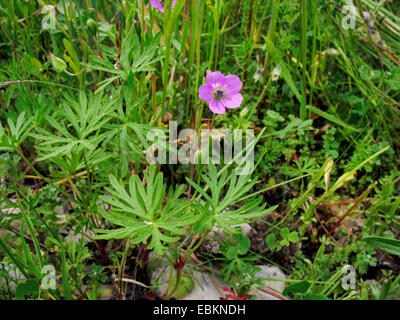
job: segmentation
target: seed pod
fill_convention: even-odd
[[[60,58],[59,58],[52,54],[50,54],[50,59],[53,67],[56,72],[59,73],[63,72],[66,68],[67,66],[65,62],[65,61]]]

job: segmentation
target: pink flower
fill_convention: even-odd
[[[222,114],[226,113],[226,108],[232,109],[237,108],[241,105],[243,100],[243,96],[239,93],[242,87],[242,83],[240,79],[236,75],[232,75],[224,76],[221,72],[217,71],[208,74],[206,78],[206,83],[200,86],[199,91],[199,98],[209,103],[209,107],[212,112],[218,114]]]
[[[158,9],[162,12],[164,13],[164,6],[165,0],[150,0],[151,6]],[[172,3],[172,8],[170,9],[173,9],[175,5],[177,0],[173,0]]]

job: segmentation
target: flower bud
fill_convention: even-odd
[[[97,31],[97,26],[98,28],[96,21],[90,18],[87,21],[86,25],[90,33],[93,33],[91,34],[95,35]]]

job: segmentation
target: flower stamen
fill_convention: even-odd
[[[218,100],[222,99],[223,97],[224,99],[224,91],[218,88],[215,91],[214,89],[213,96],[214,98]]]

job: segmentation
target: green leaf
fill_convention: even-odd
[[[289,236],[289,230],[290,232],[289,228],[285,227],[286,228],[282,228],[280,231],[280,235],[281,233],[282,238],[287,238],[288,234]]]
[[[232,259],[236,257],[238,252],[238,248],[236,246],[233,246],[229,247],[225,254],[226,258],[228,259]]]
[[[265,240],[267,244],[271,250],[274,250],[280,246],[276,243],[276,234],[274,233],[272,233],[268,235]]]
[[[304,294],[307,292],[311,285],[308,281],[304,280],[304,281],[299,282],[289,286],[284,289],[283,294],[284,295],[286,296],[289,293],[295,294],[297,293]]]
[[[375,236],[372,236],[368,237],[364,237],[362,240],[375,247],[382,250],[394,255],[400,256],[400,240],[393,239]]]
[[[100,208],[100,212],[105,219],[121,227],[113,230],[95,230],[101,234],[94,237],[96,239],[123,239],[127,238],[131,239],[132,243],[146,243],[151,238],[148,248],[154,249],[157,254],[163,254],[171,243],[175,243],[179,240],[179,236],[187,232],[186,227],[194,225],[200,218],[193,210],[188,212],[190,204],[186,201],[179,198],[185,189],[179,186],[175,192],[171,190],[166,198],[166,186],[163,182],[163,177],[162,173],[156,173],[156,169],[154,165],[149,166],[149,173],[144,173],[146,183],[144,186],[141,178],[136,175],[131,175],[128,186],[128,192],[126,187],[111,174],[110,181],[111,188],[106,188],[111,198],[104,196],[99,198],[113,206],[108,212]]]
[[[69,284],[69,275],[68,266],[66,261],[66,257],[64,245],[60,242],[61,250],[61,259],[62,277],[63,289],[64,295],[66,300],[73,300],[72,293],[71,295],[71,290]]]
[[[169,32],[173,29],[176,23],[177,18],[181,15],[181,13],[186,1],[184,0],[178,0],[175,5],[172,11],[171,16],[168,22],[168,27],[167,25]]]
[[[317,294],[306,294],[304,299],[307,300],[330,300],[330,299],[323,295]]]
[[[284,79],[291,90],[296,97],[299,102],[301,102],[302,98],[295,84],[291,75],[291,74],[287,68],[286,64],[283,62],[281,62],[281,68],[282,66],[281,73],[281,74]]]
[[[291,232],[287,237],[287,238],[290,242],[295,243],[299,242],[299,237],[297,232],[295,231]]]
[[[18,300],[25,300],[25,296],[28,295],[36,293],[39,291],[39,284],[37,279],[29,279],[24,282],[17,285],[15,292],[16,298]]]
[[[238,253],[242,255],[246,253],[250,247],[251,243],[249,238],[241,234],[234,234],[232,237],[232,238],[236,243],[236,245]]]
[[[66,53],[64,53],[64,58],[68,63],[72,69],[73,69],[74,73],[78,74],[80,70],[80,64],[74,47],[73,44],[66,39],[64,37],[63,42],[64,46],[66,50]]]
[[[44,264],[39,242],[37,239],[36,232],[33,224],[24,208],[22,203],[18,196],[18,202],[20,210],[21,210],[21,214],[27,226],[33,242],[36,252],[40,267],[41,268],[43,268]],[[30,256],[30,261],[28,258],[28,265],[31,269],[37,276],[41,277],[41,274],[33,262],[31,254],[25,242],[25,250],[24,252]],[[21,224],[21,237],[23,237],[23,227]],[[24,240],[23,243],[24,245]]]
[[[207,216],[202,217],[194,227],[193,230],[194,233],[200,233],[208,229],[209,230],[211,230],[212,229],[213,217],[209,215],[205,215]]]
[[[37,279],[40,280],[42,276],[42,275],[38,266],[34,263],[32,255],[28,246],[23,236],[24,232],[23,231],[23,226],[21,223],[21,243],[25,259],[32,274],[34,274]]]
[[[90,64],[81,63],[85,66],[99,71],[122,75],[122,71],[118,69],[116,69],[114,65],[105,58],[101,58],[97,56],[93,55],[89,57],[89,60]]]
[[[290,243],[289,242],[286,238],[282,240],[281,239],[280,244],[282,246],[289,246]]]
[[[203,196],[210,204],[213,203],[212,199],[210,198],[204,190],[203,188],[202,188],[197,184],[193,181],[187,177],[185,177],[189,184],[191,184],[193,188]]]
[[[7,245],[2,239],[0,236],[0,248],[2,248],[5,253],[18,268],[21,273],[26,277],[24,278],[28,278],[28,273],[26,270],[26,265],[24,261],[16,254],[14,253],[12,248]]]
[[[357,132],[361,130],[357,129],[356,129],[347,124],[341,120],[332,115],[317,108],[311,105],[308,105],[306,108],[312,112],[324,118],[329,121],[330,121],[347,129],[353,131]]]
[[[174,295],[175,297],[179,299],[184,297],[190,293],[194,288],[195,285],[194,282],[191,277],[186,275],[182,275],[176,291]]]

